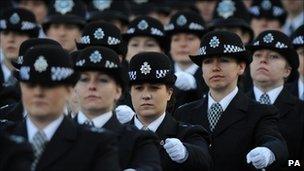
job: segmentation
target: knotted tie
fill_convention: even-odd
[[[210,108],[208,112],[208,119],[210,127],[210,130],[213,131],[223,112],[223,110],[220,104],[218,103],[213,103]]]

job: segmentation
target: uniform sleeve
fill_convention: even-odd
[[[261,118],[258,123],[255,133],[255,139],[257,146],[261,146],[269,148],[274,154],[276,159],[273,165],[281,165],[286,164],[288,156],[288,152],[287,145],[284,139],[279,131],[277,124],[278,120],[278,112],[276,108],[272,106],[261,105],[265,107],[260,111],[261,117]]]
[[[189,154],[188,158],[187,159],[184,163],[181,163],[181,168],[182,166],[184,170],[211,170],[212,164],[212,160],[209,151],[210,138],[209,134],[205,129],[200,126],[198,126],[188,125],[186,129],[184,129],[183,137],[181,141],[182,141],[187,150]]]

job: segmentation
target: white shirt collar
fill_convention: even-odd
[[[156,131],[162,122],[165,116],[165,112],[155,120],[152,122],[147,126],[149,130],[154,131],[152,132],[156,132]],[[143,125],[144,126],[139,119],[135,116],[134,119],[134,124],[138,129],[142,129]]]
[[[197,70],[197,69],[200,67],[195,64],[193,64],[186,69],[184,70],[180,67],[179,66],[177,63],[174,64],[175,72],[180,72],[181,71],[186,72],[192,75],[194,75]]]
[[[225,110],[228,106],[237,93],[238,91],[238,87],[234,87],[236,88],[221,100],[219,101],[221,102],[218,102],[221,106],[224,112]],[[210,93],[209,91],[208,96],[208,109],[210,109],[210,108],[213,103],[217,103],[213,98]]]
[[[110,112],[104,113],[96,117],[91,120],[93,122],[94,126],[98,128],[101,128],[109,121],[113,114],[112,111],[108,111]],[[84,124],[85,121],[90,120],[90,119],[86,117],[86,116],[83,112],[79,111],[77,116],[77,120],[79,124]]]
[[[259,101],[260,97],[261,97],[261,95],[265,93],[268,94],[269,98],[270,98],[271,104],[273,104],[279,95],[281,91],[282,91],[284,86],[283,85],[266,92],[264,92],[260,90],[260,89],[255,86],[253,87],[255,88],[253,88],[256,100],[257,101]]]
[[[304,82],[303,79],[302,81],[300,77],[298,80],[298,90],[299,96],[297,97],[301,97],[303,95],[304,91]]]
[[[55,120],[50,123],[42,130],[44,134],[45,134],[48,141],[50,141],[52,137],[60,125],[64,118],[64,116],[62,115]],[[26,117],[26,122],[28,137],[29,142],[33,143],[33,138],[34,136],[39,130],[36,126],[31,120],[30,117]]]

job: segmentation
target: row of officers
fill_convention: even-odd
[[[160,52],[146,52],[130,55],[128,67],[124,67],[120,55],[123,50],[120,32],[109,23],[90,23],[83,31],[81,41],[77,43],[78,51],[69,55],[58,42],[48,39],[28,39],[21,44],[18,61],[10,61],[14,67],[13,75],[21,89],[21,101],[16,108],[3,107],[0,113],[1,121],[0,170],[190,170],[241,171],[262,169],[271,170],[296,170],[301,168],[287,166],[287,160],[304,160],[304,106],[302,101],[303,89],[303,27],[298,28],[293,41],[281,32],[273,30],[262,32],[246,49],[239,35],[226,31],[213,31],[206,33],[194,17],[188,13],[176,13],[165,34],[188,33],[194,34],[193,39],[203,36],[197,54],[188,57],[196,76],[182,72],[176,73],[186,62],[182,60],[173,64],[169,57]],[[145,17],[136,19],[123,36],[130,46],[138,44],[134,37],[154,38],[160,46],[164,44],[164,30],[152,18]],[[37,27],[29,22],[24,22],[21,15],[12,10],[0,24],[1,36],[9,35],[13,31],[32,33],[37,33]],[[248,93],[244,94],[240,88],[241,77],[249,66],[253,85]],[[65,106],[74,92],[79,100],[79,110],[71,115],[66,115]],[[175,110],[171,110],[181,98],[180,94],[189,95],[198,95],[202,97],[198,100],[184,105]],[[121,95],[129,99],[136,114],[132,115],[121,108],[117,110],[116,106],[121,103]],[[295,84],[288,85],[284,83],[293,77]],[[183,35],[172,37],[171,41],[178,41]],[[209,90],[205,93],[199,93],[205,88]],[[197,77],[206,85],[199,84]],[[295,78],[299,68],[300,76]],[[291,95],[295,89],[295,96]]]
[[[248,58],[249,55],[241,40],[236,34],[226,31],[211,31],[203,37],[199,53],[189,57],[193,62],[202,67],[203,78],[209,88],[209,92],[200,100],[179,107],[173,115],[165,110],[172,103],[176,78],[172,70],[170,59],[165,54],[154,52],[145,52],[135,55],[130,61],[128,73],[131,99],[136,114],[128,123],[120,124],[113,109],[125,89],[124,71],[121,66],[117,53],[109,48],[98,46],[86,47],[71,58],[69,54],[55,41],[48,39],[30,39],[21,44],[28,47],[14,75],[20,83],[24,111],[16,114],[25,118],[18,121],[1,120],[1,170],[151,170],[212,170],[221,171],[266,169],[271,170],[294,170],[301,168],[287,167],[287,159],[302,160],[304,155],[303,146],[303,102],[290,94],[284,87],[284,81],[299,64],[298,55],[292,46],[291,41],[283,33],[276,31],[266,31],[259,35],[253,44],[247,48],[253,52],[252,58]],[[238,78],[250,63],[254,76],[254,89],[247,95],[238,90]],[[73,88],[80,97],[80,110],[74,118],[65,115],[64,109]],[[274,72],[281,79],[276,88],[269,90],[265,80],[267,75]]]

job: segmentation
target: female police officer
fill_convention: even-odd
[[[171,114],[166,112],[166,108],[172,94],[174,82],[175,82],[176,78],[172,71],[169,58],[163,54],[155,52],[145,52],[135,55],[130,62],[129,74],[131,89],[131,98],[136,114],[133,120],[130,121],[130,124],[134,124],[138,129],[150,130],[156,133],[159,138],[160,146],[161,144],[160,151],[162,166],[163,170],[209,170],[210,166],[210,158],[208,150],[208,143],[206,137],[206,131],[199,126],[187,125],[176,121],[172,118]]]
[[[118,120],[114,111],[116,103],[120,97],[124,88],[123,74],[117,53],[110,49],[105,47],[91,46],[80,51],[75,60],[75,69],[80,72],[80,78],[75,87],[76,94],[80,105],[80,110],[74,120],[80,124],[89,124],[92,126],[99,128],[106,128],[118,134],[119,138],[119,142],[118,147],[119,151],[120,165],[122,169],[126,169],[130,168],[138,170],[161,170],[159,156],[155,142],[155,136],[148,132],[141,131],[130,125],[121,125]]]

